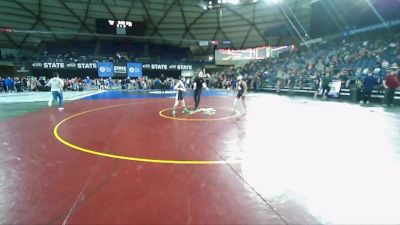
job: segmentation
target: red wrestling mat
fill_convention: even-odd
[[[9,121],[1,123],[1,141],[4,148],[1,166],[7,180],[1,187],[2,196],[8,204],[3,206],[1,224],[256,224],[283,224],[284,220],[246,184],[237,173],[240,168],[240,150],[238,146],[227,145],[227,140],[238,140],[242,134],[240,117],[230,109],[232,102],[230,98],[203,98],[201,105],[216,111],[208,110],[190,115],[184,114],[179,109],[175,118],[171,116],[172,99],[155,99],[80,101],[68,104],[63,112],[59,112],[54,109],[48,109]],[[66,145],[66,143],[82,149],[86,149],[94,152],[85,152]],[[150,159],[151,162],[130,159]],[[109,157],[108,155],[128,158]]]
[[[0,122],[0,193],[1,197],[0,224],[206,224],[399,224],[400,218],[398,208],[400,184],[398,114],[386,112],[382,109],[355,105],[262,94],[252,94],[246,100],[249,114],[243,115],[243,106],[239,103],[239,113],[232,111],[233,97],[203,97],[200,105],[204,110],[191,114],[184,114],[180,108],[173,117],[171,109],[174,99],[159,98],[145,99],[80,100],[67,104],[65,110],[61,112],[54,108],[49,108],[11,120]],[[365,120],[374,130],[365,129]],[[190,107],[193,102],[188,98]]]

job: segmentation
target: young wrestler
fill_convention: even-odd
[[[176,113],[176,108],[178,105],[180,101],[181,103],[181,104],[184,109],[183,113],[187,113],[189,112],[187,108],[186,107],[184,99],[184,92],[186,92],[186,90],[184,82],[180,79],[178,79],[178,80],[175,86],[174,85],[174,90],[178,90],[177,91],[175,99],[174,107],[173,108],[172,115],[175,115]]]
[[[234,110],[236,110],[237,104],[237,103],[241,97],[242,101],[245,111],[245,113],[247,113],[247,109],[245,103],[245,94],[247,91],[247,85],[245,81],[243,79],[241,75],[237,77],[237,93],[234,102]]]

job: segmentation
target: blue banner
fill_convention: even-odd
[[[114,74],[114,67],[112,62],[98,62],[97,64],[98,72],[98,76],[101,77],[112,77]]]
[[[142,77],[142,64],[140,63],[127,63],[128,71],[128,77]]]

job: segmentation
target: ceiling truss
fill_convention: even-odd
[[[140,18],[148,24],[145,37],[137,37],[136,39],[150,43],[154,42],[166,44],[170,44],[187,47],[189,42],[192,51],[204,55],[212,53],[214,49],[211,44],[211,40],[231,40],[230,48],[244,48],[281,43],[282,37],[267,37],[263,34],[278,20],[282,21],[286,20],[281,11],[274,6],[266,6],[262,0],[256,3],[241,6],[227,5],[222,8],[213,11],[205,10],[198,6],[198,0],[45,0],[1,0],[0,5],[0,27],[20,30],[35,31],[44,31],[37,35],[33,35],[31,31],[24,34],[4,33],[0,36],[0,47],[27,49],[40,45],[38,38],[43,34],[43,40],[51,40],[58,41],[66,39],[91,38],[97,39],[101,37],[96,32],[95,19],[105,17],[116,20],[129,20],[133,18]],[[298,27],[308,29],[310,17],[310,9],[301,4],[311,0],[285,0]],[[198,41],[209,41],[209,45],[205,47],[198,46]],[[65,30],[60,24],[65,24]],[[24,22],[24,27],[19,25]],[[48,20],[54,16],[54,20]],[[129,37],[134,41],[135,37]],[[170,37],[176,37],[173,41]]]

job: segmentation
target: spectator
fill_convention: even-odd
[[[378,84],[378,82],[376,78],[373,75],[373,74],[371,70],[367,72],[369,73],[368,74],[366,78],[365,76],[363,83],[363,87],[362,91],[363,99],[360,103],[362,104],[363,103],[369,104],[371,96],[372,91],[374,86]]]
[[[393,105],[394,101],[394,97],[395,91],[400,85],[400,83],[397,76],[398,74],[398,69],[399,71],[397,64],[393,64],[390,68],[390,70],[389,74],[385,76],[385,78],[383,82],[383,85],[385,89],[384,105],[387,106]]]
[[[167,84],[167,78],[163,75],[165,74],[161,74],[160,81],[160,91],[161,93],[165,93],[166,92]]]
[[[5,81],[6,87],[6,91],[10,92],[14,92],[14,82],[12,78],[11,77],[7,77]]]
[[[91,81],[88,75],[85,80],[85,85],[87,90],[89,90],[91,85]]]
[[[51,87],[52,97],[52,98],[48,103],[49,107],[51,106],[53,102],[57,101],[57,98],[59,101],[59,108],[58,108],[60,111],[64,109],[63,102],[63,96],[62,92],[64,84],[63,80],[59,78],[59,74],[56,72],[53,73],[53,78],[49,80],[49,82],[45,85]]]
[[[284,78],[285,74],[283,70],[281,69],[280,68],[277,74],[277,78],[276,76],[277,80],[276,85],[276,92],[279,93],[281,88],[284,84]]]
[[[327,98],[328,94],[330,91],[330,84],[332,80],[330,73],[329,72],[325,74],[322,79],[322,95],[323,99],[326,99]]]
[[[294,94],[294,88],[296,81],[296,75],[294,70],[293,73],[292,71],[288,80],[289,94],[289,96],[293,96]]]
[[[15,78],[15,87],[17,92],[23,92],[23,86],[22,82],[20,78]]]
[[[389,66],[389,62],[385,60],[383,60],[382,64],[382,68],[385,69],[387,69]]]
[[[321,76],[319,72],[316,72],[314,76],[312,77],[313,81],[313,89],[315,92],[314,97],[315,99],[318,95],[319,90],[320,92],[321,86]]]
[[[1,85],[0,89],[1,87],[0,91],[2,91],[7,92],[7,88],[5,79],[4,79],[0,77],[0,85]]]

